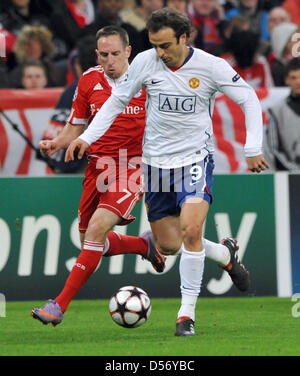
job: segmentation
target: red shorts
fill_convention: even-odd
[[[101,157],[103,158],[92,157],[88,164],[83,183],[83,190],[78,210],[79,220],[79,231],[83,233],[87,230],[88,224],[90,219],[97,208],[104,208],[115,213],[122,218],[120,225],[127,225],[136,219],[130,214],[136,204],[141,200],[143,193],[141,182],[141,177],[142,171],[140,165],[136,165],[127,161],[122,162],[109,158]]]

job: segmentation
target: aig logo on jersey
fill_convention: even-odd
[[[196,96],[185,96],[169,94],[164,94],[160,93],[159,96],[159,110],[163,112],[182,113],[187,114],[194,113],[195,111],[196,100]]]

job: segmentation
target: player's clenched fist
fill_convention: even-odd
[[[260,172],[265,170],[269,168],[269,166],[267,162],[265,160],[262,154],[257,156],[251,157],[246,158],[246,160],[248,167],[252,172],[256,172],[260,173]]]
[[[89,144],[82,140],[78,138],[73,141],[72,141],[67,150],[65,156],[65,162],[73,161],[74,159],[74,154],[75,150],[79,150],[78,155],[78,159],[82,159],[83,156],[85,152],[90,146]]]
[[[59,149],[59,148],[56,142],[52,140],[41,140],[38,145],[38,147],[42,155],[47,156],[51,156],[56,153]]]

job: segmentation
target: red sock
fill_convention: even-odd
[[[55,300],[59,305],[63,313],[65,312],[72,299],[74,298],[76,294],[85,283],[94,271],[98,265],[101,259],[103,251],[104,245],[103,243],[96,242],[84,241],[84,243],[82,251],[78,257],[75,264],[72,269],[70,274],[61,293],[59,295]]]
[[[146,258],[148,251],[148,242],[144,239],[140,237],[125,235],[120,234],[113,231],[109,231],[107,238],[109,241],[109,247],[108,251],[103,256],[113,256],[123,254],[138,254]]]

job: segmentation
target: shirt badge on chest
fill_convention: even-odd
[[[199,79],[194,77],[190,79],[189,82],[189,86],[193,89],[195,89],[199,87],[200,83]]]

